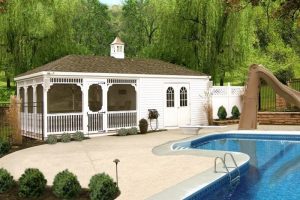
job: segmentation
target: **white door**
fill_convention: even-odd
[[[182,84],[177,86],[179,96],[177,97],[178,101],[178,106],[177,104],[178,110],[178,125],[180,126],[189,125],[191,120],[190,117],[190,112],[189,89],[189,85],[187,84]]]
[[[190,112],[189,91],[189,84],[166,84],[165,87],[165,105],[164,122],[166,127],[176,127],[185,125],[190,124]]]

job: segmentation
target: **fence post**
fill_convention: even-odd
[[[231,91],[231,87],[230,82],[228,82],[227,91],[227,108],[226,109],[227,113],[227,117],[230,117],[231,114],[230,109],[230,105]]]

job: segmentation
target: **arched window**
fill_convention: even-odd
[[[166,94],[166,99],[167,107],[174,107],[174,89],[172,87],[168,87]]]
[[[187,106],[187,89],[185,87],[181,87],[180,92],[180,106],[183,107]]]

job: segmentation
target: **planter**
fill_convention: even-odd
[[[225,125],[238,124],[239,123],[239,119],[227,119],[225,120],[214,120],[213,123],[215,125],[221,126]]]

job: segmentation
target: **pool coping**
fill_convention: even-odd
[[[209,187],[215,185],[213,184],[219,182],[228,175],[225,173],[214,173],[214,166],[194,176],[179,183],[149,197],[148,200],[161,200],[170,199],[174,200],[179,199],[185,199],[198,192],[201,190],[209,190]],[[180,144],[184,146],[188,146],[192,141],[208,136],[227,134],[252,134],[289,135],[300,135],[300,131],[269,131],[247,130],[233,130],[229,131],[223,132],[218,132],[203,134],[198,136],[185,139],[178,141],[174,141],[170,143],[165,144],[159,147],[152,152],[158,155],[190,155],[206,157],[216,157],[218,156],[223,157],[224,153],[229,151],[206,150],[194,149],[174,149],[176,145]],[[250,157],[247,154],[239,152],[232,152],[231,152],[236,160],[238,167],[240,168],[244,167],[249,164]],[[220,162],[217,166],[219,169],[222,167]],[[231,169],[230,172],[231,172],[235,169]]]

